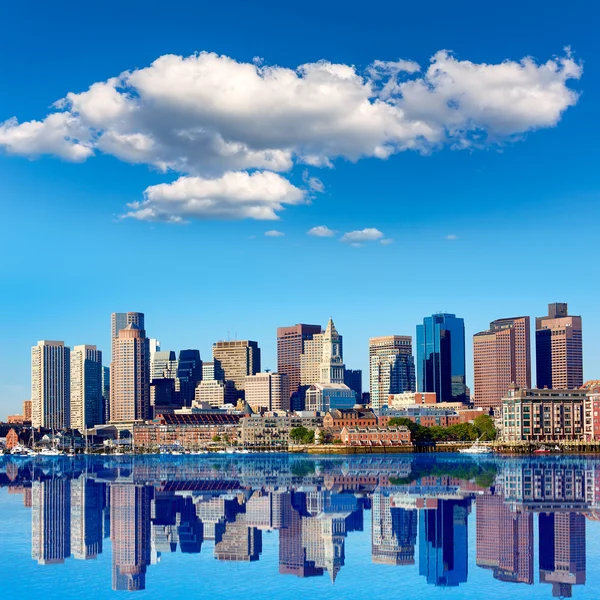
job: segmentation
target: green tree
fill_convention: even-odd
[[[415,423],[411,420],[405,417],[394,417],[388,421],[388,426],[391,427],[404,426],[408,428],[411,433],[411,438],[413,442],[423,442],[430,441],[432,438],[428,428]]]
[[[484,414],[477,417],[474,421],[473,425],[478,435],[482,440],[487,441],[491,441],[496,439],[497,433],[492,417]]]
[[[290,430],[290,439],[296,443],[311,444],[314,442],[315,433],[314,430],[307,429],[306,427],[301,426]]]
[[[221,437],[217,434],[213,436],[212,441],[216,443],[220,442],[221,441]]]

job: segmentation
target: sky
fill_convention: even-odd
[[[363,369],[363,388],[368,389],[368,337],[391,334],[412,335],[424,316],[444,310],[466,319],[468,383],[472,384],[472,335],[502,316],[544,316],[549,302],[568,302],[571,313],[584,317],[584,379],[600,378],[600,324],[594,320],[599,289],[596,226],[600,213],[598,167],[600,52],[597,31],[600,9],[592,2],[507,1],[490,6],[472,0],[457,3],[339,2],[171,2],[107,0],[101,4],[39,1],[0,4],[0,206],[1,277],[0,416],[17,411],[30,393],[30,347],[43,339],[64,340],[67,345],[97,344],[109,363],[111,311],[143,311],[148,336],[160,339],[163,349],[197,348],[210,360],[212,342],[223,339],[256,339],[263,350],[263,367],[276,370],[276,328],[301,322],[325,325],[331,315],[343,337],[346,367]]]

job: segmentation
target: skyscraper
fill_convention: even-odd
[[[271,373],[267,372],[248,376],[246,377],[245,386],[245,399],[248,404],[255,412],[262,410],[270,411],[275,410],[289,410],[290,406],[289,381],[287,374]]]
[[[111,360],[114,359],[114,342],[118,337],[119,331],[126,328],[130,324],[134,324],[141,330],[145,330],[144,313],[136,312],[129,312],[125,313],[111,313]],[[159,342],[157,342],[158,345],[160,350]]]
[[[194,399],[195,391],[197,384],[202,380],[202,363],[199,350],[192,349],[180,350],[178,363],[176,383],[176,388],[178,399],[178,405],[186,407],[190,407]]]
[[[362,392],[362,370],[358,369],[345,369],[344,374],[344,381],[345,385],[355,392],[356,400],[357,404],[361,402]]]
[[[583,374],[582,320],[580,316],[568,315],[568,308],[567,303],[549,303],[548,316],[536,318],[536,363],[537,387],[541,389],[545,387],[553,389],[575,389],[581,387],[584,381]]]
[[[219,368],[223,370],[225,380],[233,381],[239,397],[243,397],[245,386],[245,379],[247,375],[253,375],[261,371],[261,356],[260,349],[257,342],[253,341],[235,341],[219,341],[213,344],[212,350],[214,361],[219,363]]]
[[[489,330],[477,333],[473,336],[474,359],[474,399],[475,405],[487,409],[496,409],[500,406],[502,398],[507,392],[512,382],[521,387],[531,388],[530,324],[530,317],[516,317],[496,320],[492,322]]]
[[[32,423],[34,427],[43,427],[55,429],[69,428],[70,424],[70,349],[61,341],[48,341],[44,340],[38,342],[37,346],[32,347],[32,362],[31,366],[32,384]]]
[[[278,362],[277,371],[282,374],[287,374],[289,379],[290,387],[290,395],[295,395],[298,391],[300,386],[301,368],[301,356],[304,352],[305,346],[305,342],[313,339],[313,336],[321,333],[321,325],[296,324],[295,326],[287,327],[281,327],[277,329],[277,358]]]
[[[74,347],[70,356],[70,375],[71,379],[70,410],[71,427],[80,431],[91,428],[104,422],[103,405],[102,399],[103,395],[102,382],[102,352],[92,345],[80,345]]]
[[[102,366],[102,394],[104,424],[110,422],[110,367],[106,366]]]
[[[104,502],[106,491],[106,484],[94,480],[81,474],[77,479],[71,480],[70,509],[70,530],[71,550],[75,559],[86,560],[95,558],[102,553],[102,539]]]
[[[370,393],[372,409],[378,412],[387,404],[389,395],[415,390],[415,372],[414,359],[412,353],[412,338],[408,336],[393,336],[372,337],[369,342],[370,376]]]
[[[126,328],[119,331],[118,336],[113,345],[114,350],[113,363],[111,367],[111,403],[110,418],[112,422],[124,422],[149,419],[150,413],[149,364],[148,339],[145,335],[145,331],[131,322]]]
[[[417,390],[421,392],[435,392],[438,402],[466,402],[465,336],[464,321],[453,314],[440,313],[424,318],[423,324],[417,326]]]
[[[345,367],[342,355],[342,338],[337,331],[331,318],[330,317],[322,339],[322,354],[320,364],[320,377],[318,383],[324,383],[343,384]]]

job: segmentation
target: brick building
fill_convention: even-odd
[[[356,446],[394,446],[409,445],[411,442],[411,434],[407,427],[399,426],[401,427],[366,427],[362,428],[352,427],[343,427],[341,434],[341,440],[345,445]]]

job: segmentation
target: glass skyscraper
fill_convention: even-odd
[[[423,324],[417,326],[417,387],[419,392],[436,392],[437,402],[466,402],[465,336],[464,320],[448,313],[440,313],[424,318]]]

